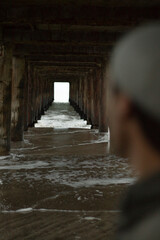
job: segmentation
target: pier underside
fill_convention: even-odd
[[[53,82],[70,82],[70,103],[80,115],[84,119],[95,128],[102,132],[108,131],[107,97],[108,81],[108,64],[110,55],[113,47],[119,38],[134,27],[142,23],[159,19],[160,15],[160,6],[157,0],[149,2],[143,0],[139,1],[125,0],[120,1],[114,0],[79,1],[53,0],[43,0],[39,1],[35,0],[27,0],[20,1],[2,0],[0,3],[0,154],[2,155],[10,150],[10,146],[11,140],[16,141],[22,141],[24,132],[35,124],[41,117],[51,104],[54,98],[53,87]]]
[[[133,182],[133,177],[128,166],[128,160],[116,156],[110,149],[108,134],[108,121],[110,117],[108,111],[110,104],[108,96],[109,92],[108,84],[109,78],[109,61],[112,50],[118,39],[134,27],[146,22],[160,19],[160,4],[158,0],[147,1],[143,0],[134,1],[130,0],[84,0],[0,0],[0,240],[100,240],[104,239],[111,240],[114,233],[119,209],[118,204],[120,197],[129,184]],[[68,82],[70,85],[69,104],[58,107],[54,102],[54,82]],[[47,123],[44,128],[42,122],[49,112],[45,111],[54,111],[49,117],[53,124]],[[61,115],[65,115],[61,122]]]

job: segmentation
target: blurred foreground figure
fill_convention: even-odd
[[[146,26],[138,28],[124,37],[116,46],[112,55],[110,69],[111,76],[110,113],[110,126],[112,139],[117,151],[123,155],[129,157],[134,167],[137,170],[139,178],[138,182],[130,188],[122,207],[122,212],[117,233],[117,240],[160,240],[160,24],[151,24]]]

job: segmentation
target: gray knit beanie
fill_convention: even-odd
[[[124,93],[130,97],[130,99],[136,103],[143,109],[158,120],[160,120],[160,23],[156,23],[154,24],[150,24],[145,26],[139,27],[125,36],[119,41],[114,50],[111,59],[111,74],[112,80]]]

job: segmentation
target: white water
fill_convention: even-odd
[[[10,155],[0,157],[0,185],[2,189],[0,207],[3,213],[18,213],[20,214],[32,212],[80,212],[77,204],[77,210],[73,210],[71,206],[68,210],[63,209],[63,204],[59,211],[57,202],[63,203],[63,199],[71,199],[76,203],[84,204],[83,209],[86,209],[86,204],[105,197],[105,190],[107,189],[109,196],[114,198],[114,188],[117,189],[121,188],[121,185],[127,185],[133,183],[134,179],[128,165],[127,159],[120,158],[114,155],[105,155],[100,152],[97,156],[96,149],[103,146],[107,147],[108,137],[107,133],[100,134],[97,130],[86,130],[90,127],[79,116],[68,103],[53,103],[52,105],[36,126],[37,127],[47,127],[56,129],[57,130],[47,129],[29,129],[24,143],[15,144]],[[27,203],[20,196],[26,196],[26,188],[32,201]],[[15,189],[14,193],[17,197],[16,206],[12,197],[13,192],[9,189]],[[84,220],[88,221],[99,220],[89,215]],[[83,149],[93,149],[93,155],[89,150],[89,154],[83,154]],[[64,154],[59,156],[54,153],[58,150]],[[77,148],[79,152],[72,152],[72,148]],[[65,155],[64,149],[71,154]],[[40,193],[34,196],[35,191]],[[48,192],[44,194],[46,188]],[[32,192],[34,199],[32,200]],[[10,197],[10,200],[5,200]],[[21,198],[21,203],[18,202]],[[20,186],[25,186],[24,188]]]
[[[69,186],[74,188],[89,187],[98,185],[105,186],[115,184],[128,184],[132,183],[134,179],[130,175],[130,171],[128,168],[128,162],[125,160],[113,155],[102,157],[74,156],[71,157],[67,156],[57,156],[47,155],[47,151],[51,149],[56,149],[65,147],[72,148],[73,146],[97,144],[108,142],[108,133],[98,134],[98,130],[92,130],[93,137],[95,134],[95,139],[83,139],[79,142],[76,141],[71,144],[53,145],[48,143],[44,150],[45,156],[39,156],[35,158],[32,154],[37,147],[33,145],[26,139],[25,145],[27,146],[16,149],[16,154],[13,153],[8,156],[0,157],[0,169],[1,173],[0,184],[3,184],[6,179],[10,180],[15,179],[20,180],[26,172],[25,179],[29,180],[39,180],[44,179],[52,184],[57,184]],[[60,134],[65,131],[64,128],[84,128],[84,132],[87,128],[91,128],[79,116],[68,103],[54,103],[38,123],[35,127],[45,127],[62,128],[64,129],[55,131],[54,134]],[[81,130],[76,129],[75,131],[67,130],[67,134],[72,134]],[[24,149],[31,151],[27,155],[23,154]],[[43,134],[51,134],[47,132]]]
[[[65,210],[61,209],[63,210],[57,209],[46,209],[42,208],[38,209],[30,208],[21,208],[23,209],[13,210],[4,210],[0,212],[3,213],[21,213],[23,214],[31,212],[50,212],[67,213],[102,213],[100,212],[107,213],[117,213],[121,211],[118,210],[99,210],[99,211],[97,210],[93,211],[89,210],[85,211],[87,210]],[[85,217],[82,219],[87,220],[100,220],[99,218],[91,217]]]
[[[26,181],[41,181],[42,179],[47,181],[51,184],[62,185],[69,186],[73,188],[77,188],[98,186],[102,186],[122,184],[131,184],[135,179],[131,175],[131,171],[128,167],[128,162],[124,159],[119,158],[115,155],[111,155],[104,157],[92,157],[86,156],[78,157],[62,156],[58,157],[50,156],[46,157],[40,156],[34,160],[34,156],[29,155],[29,158],[22,156],[24,155],[16,156],[15,155],[10,158],[1,160],[0,163],[0,171],[1,173],[0,184],[3,184],[6,180],[9,181],[15,180],[20,181],[25,176]],[[98,192],[95,194],[99,194]]]
[[[71,107],[69,103],[53,103],[52,105],[42,118],[38,122],[35,126],[37,128],[52,127],[56,129],[60,129],[60,128],[64,129],[73,128],[79,128],[90,129],[91,127],[91,125],[87,125],[87,122],[80,118],[79,114],[74,111],[73,107]]]

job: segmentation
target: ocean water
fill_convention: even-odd
[[[91,125],[87,125],[87,122],[80,118],[79,114],[75,112],[72,106],[71,107],[69,103],[54,103],[54,101],[52,105],[49,109],[45,114],[38,122],[35,126],[36,128],[43,127],[52,127],[56,129],[71,128],[75,128],[90,129],[91,127]]]
[[[78,115],[68,103],[53,103],[49,109],[37,124],[35,128],[30,128],[24,133],[24,142],[16,142],[12,143],[12,148],[9,156],[0,156],[0,233],[2,240],[17,239],[37,239],[41,240],[60,239],[64,240],[87,239],[87,240],[110,239],[111,233],[115,225],[115,217],[119,212],[118,203],[126,188],[135,181],[128,159],[122,158],[108,152],[109,138],[109,133],[99,133],[98,130],[93,129],[83,120]]]

